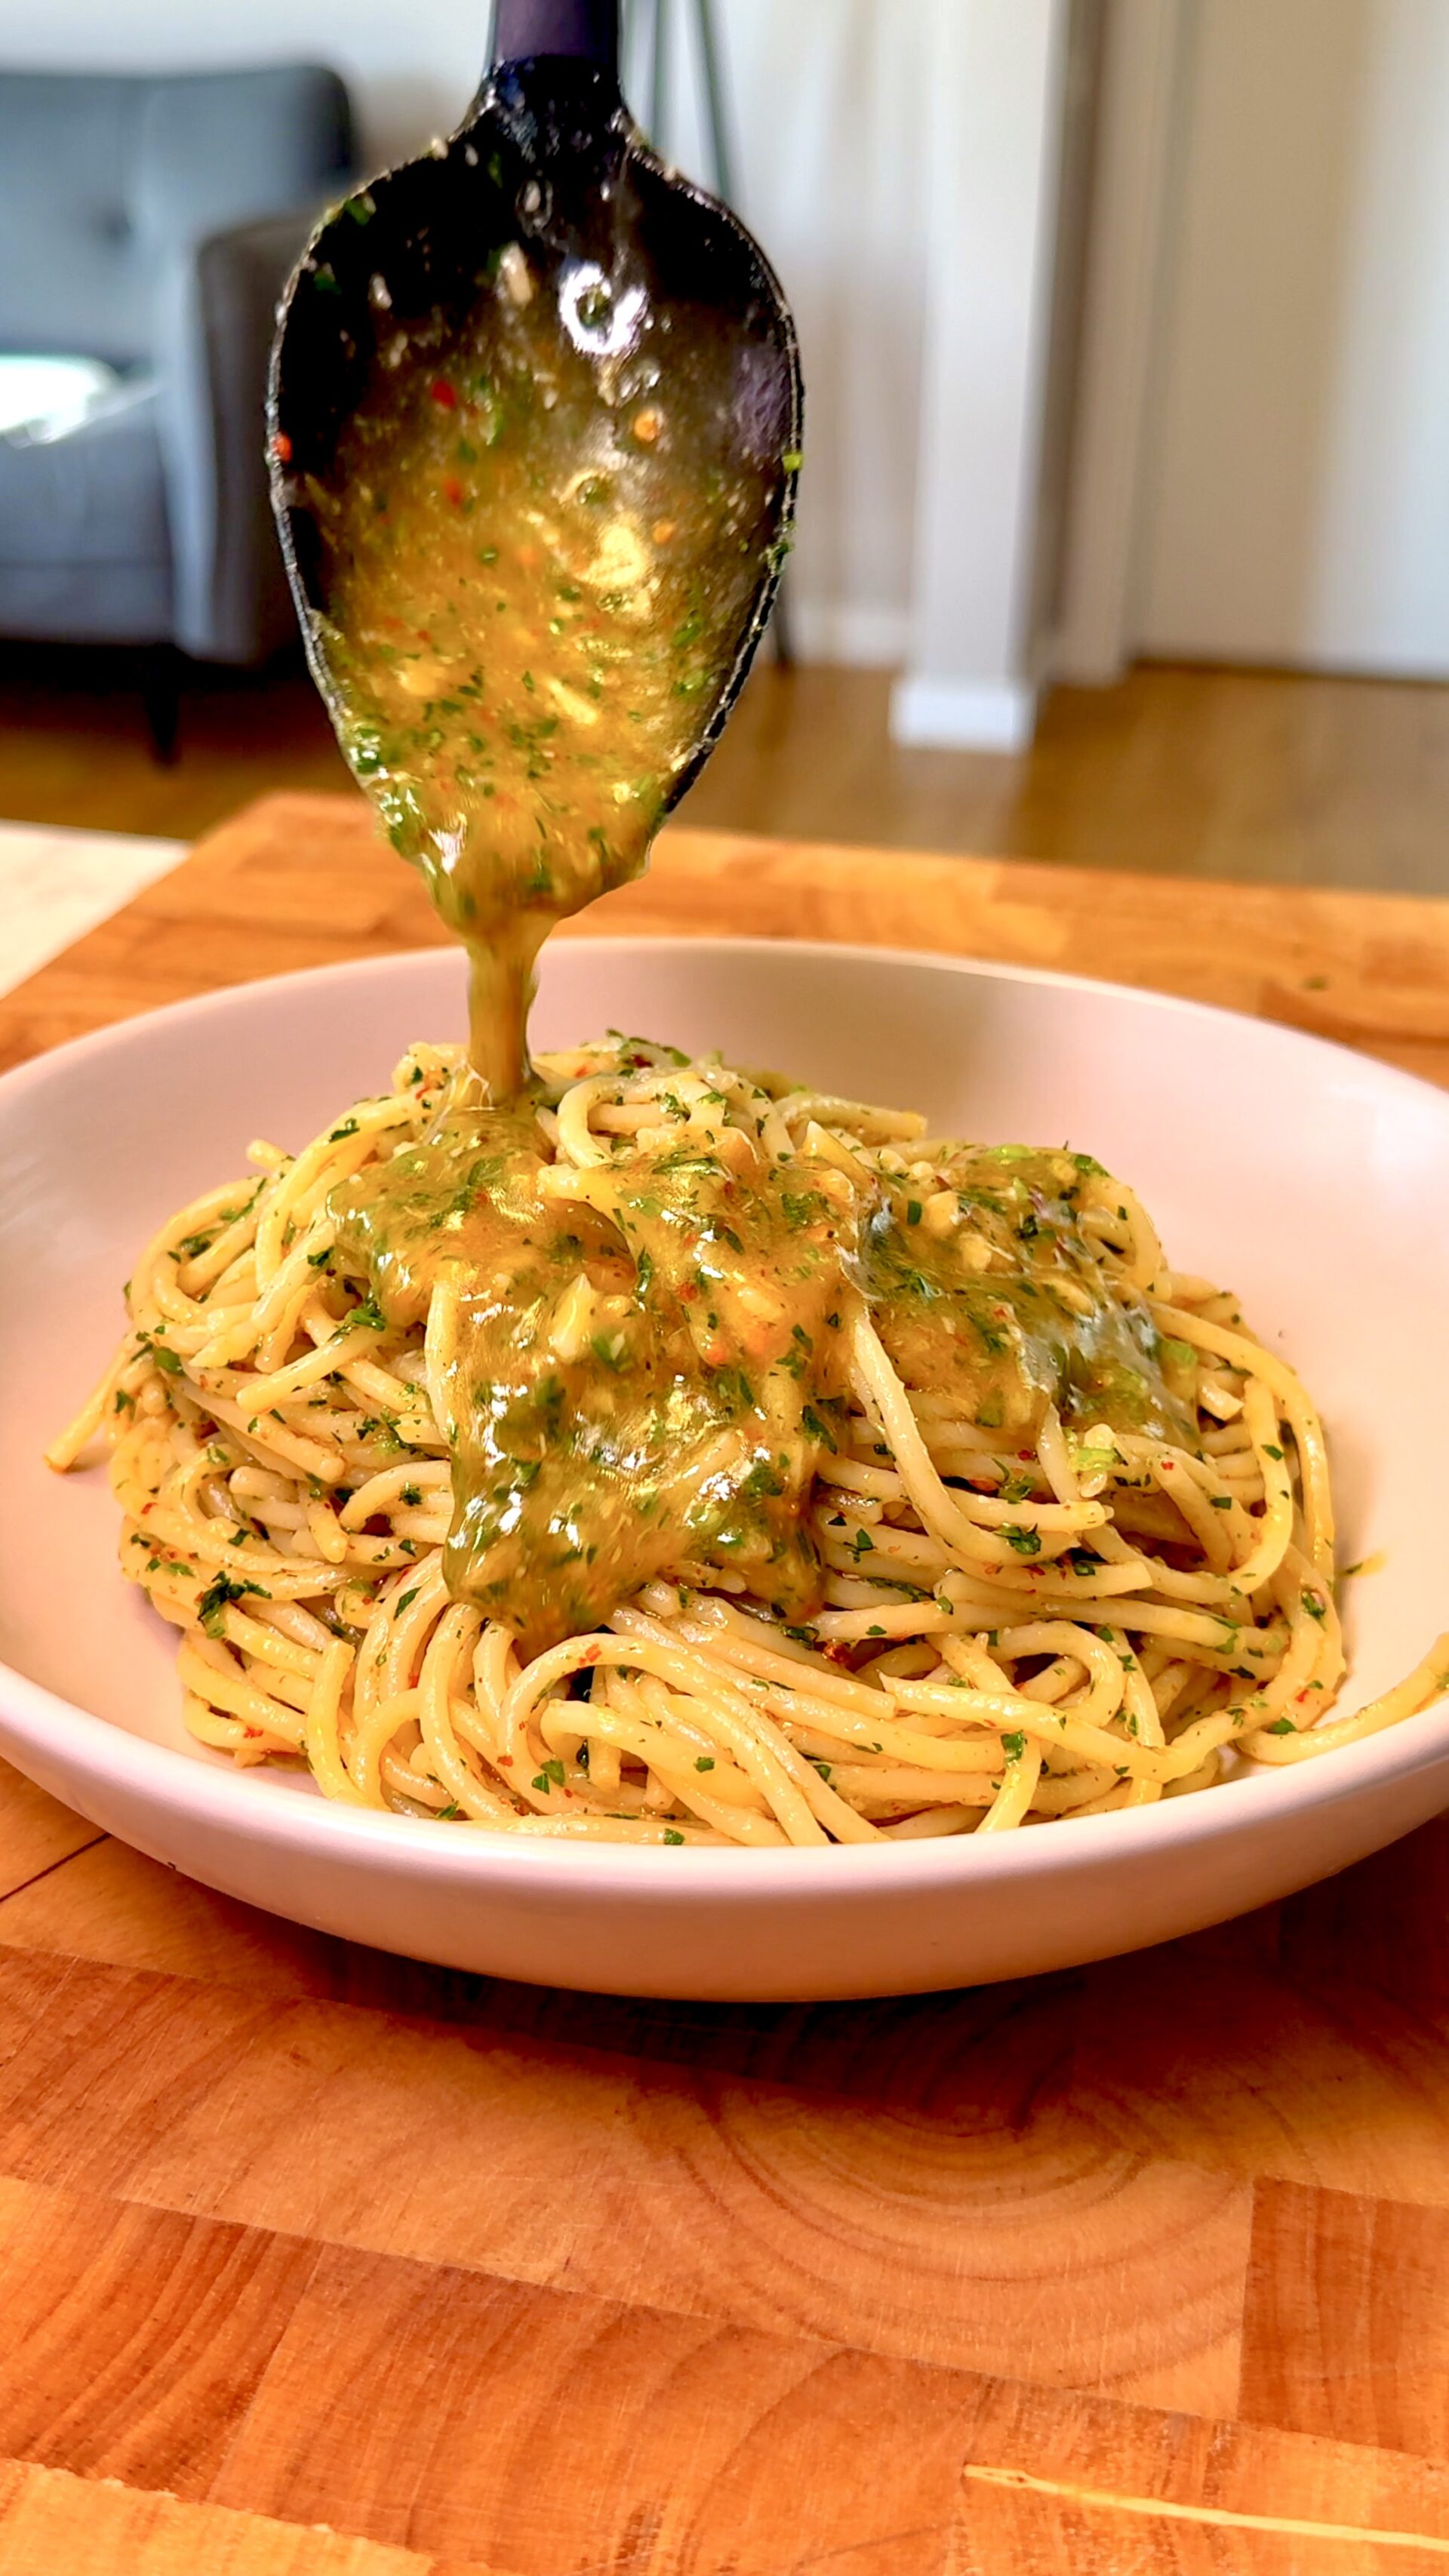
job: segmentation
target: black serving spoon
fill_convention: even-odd
[[[697,773],[735,701],[772,605],[788,540],[799,456],[802,390],[794,324],[774,273],[731,210],[665,166],[640,135],[618,89],[618,0],[497,0],[492,66],[462,126],[419,158],[388,172],[329,212],[313,235],[283,299],[272,357],[268,409],[271,492],[288,573],[313,673],[353,757],[338,691],[330,555],[322,530],[341,443],[362,406],[387,406],[389,354],[420,333],[434,351],[462,341],[498,284],[500,262],[525,256],[542,305],[556,311],[578,349],[594,329],[601,353],[617,347],[632,314],[648,313],[655,356],[664,351],[663,393],[708,354],[717,446],[753,478],[761,503],[749,540],[753,582],[733,616],[684,761],[665,800],[672,806]]]

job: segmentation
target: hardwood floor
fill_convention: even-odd
[[[1035,747],[1022,757],[900,750],[888,740],[889,675],[823,667],[784,673],[766,665],[753,677],[724,741],[687,803],[690,821],[783,834],[1204,876],[1449,892],[1449,687],[1171,667],[1140,667],[1113,690],[1056,689],[1046,702]],[[9,649],[0,661],[0,817],[191,838],[265,788],[345,786],[345,775],[319,702],[300,668],[258,676],[195,672],[186,689],[179,763],[168,771],[151,760],[138,700],[121,663]]]
[[[345,788],[348,777],[313,685],[301,666],[260,674],[234,674],[195,667],[187,677],[181,720],[180,755],[174,767],[161,767],[152,756],[138,689],[125,657],[9,646],[0,655],[0,818],[191,840],[251,798],[274,787]]]
[[[1113,689],[1056,688],[1046,700],[1034,748],[1022,757],[898,749],[887,738],[888,677],[875,673],[822,670],[758,674],[690,802],[691,820],[807,836],[1189,875],[1449,893],[1449,687],[1144,665]]]

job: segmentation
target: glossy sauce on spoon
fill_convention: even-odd
[[[736,352],[706,310],[655,309],[642,282],[615,288],[594,263],[575,260],[545,284],[520,243],[507,244],[464,331],[417,325],[380,340],[371,393],[341,433],[329,485],[310,491],[327,565],[326,660],[343,748],[402,854],[421,868],[441,918],[467,943],[472,970],[471,1061],[493,1101],[510,1099],[526,1081],[526,1016],[536,955],[552,925],[640,872],[675,783],[695,752],[731,670],[774,534],[785,463],[772,455],[750,463],[738,435]]]

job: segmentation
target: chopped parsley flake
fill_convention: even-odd
[[[386,1318],[375,1298],[370,1295],[353,1309],[338,1328],[333,1338],[339,1338],[359,1326],[380,1332],[387,1330]]]
[[[226,1605],[239,1602],[248,1594],[266,1598],[272,1597],[260,1584],[250,1580],[234,1581],[221,1571],[201,1594],[197,1606],[202,1627],[207,1634],[216,1639],[224,1634],[223,1614]]]

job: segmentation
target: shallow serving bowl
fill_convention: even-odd
[[[1031,1973],[1149,1944],[1279,1896],[1379,1848],[1449,1803],[1449,1705],[1325,1759],[1134,1812],[1055,1823],[987,1841],[746,1853],[550,1844],[359,1813],[325,1803],[304,1780],[232,1767],[193,1744],[181,1725],[170,1632],[117,1572],[114,1509],[103,1471],[60,1480],[40,1464],[42,1443],[70,1416],[121,1327],[120,1285],[143,1241],[176,1205],[242,1168],[251,1136],[299,1145],[356,1094],[381,1090],[406,1041],[462,1029],[463,967],[452,954],[424,952],[251,984],[122,1025],[26,1065],[0,1084],[0,1751],[97,1824],[224,1892],[316,1927],[450,1966],[603,1990],[711,1999],[815,1998],[906,1991]],[[1299,1365],[1327,1417],[1339,1485],[1341,1562],[1384,1550],[1383,1569],[1347,1585],[1352,1705],[1411,1668],[1447,1615],[1441,1464],[1449,1449],[1449,1097],[1342,1049],[1233,1014],[1070,978],[837,948],[750,942],[555,942],[545,962],[535,1038],[548,1047],[618,1025],[865,1096],[926,1108],[934,1126],[980,1139],[1068,1143],[1091,1151],[1139,1188],[1178,1267],[1220,1277]]]

